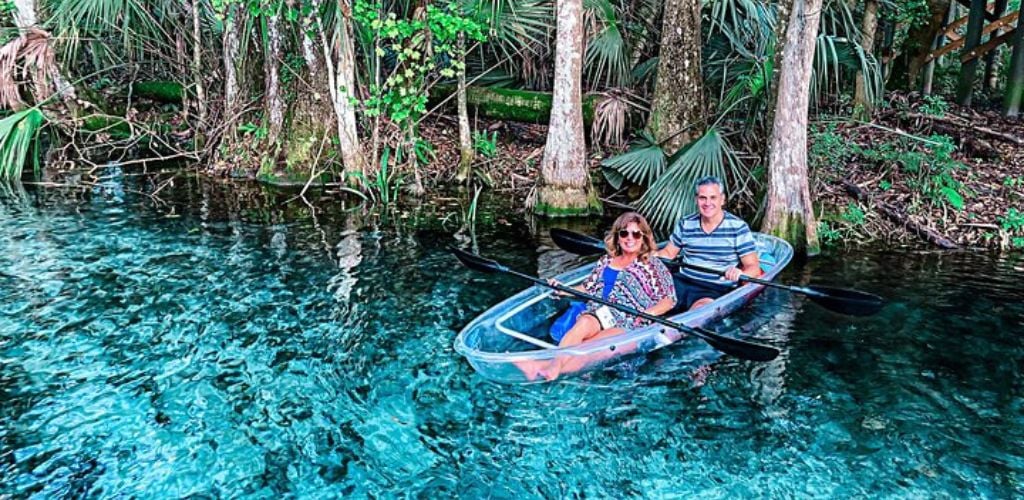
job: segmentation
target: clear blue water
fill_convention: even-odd
[[[743,326],[751,337],[782,348],[781,358],[765,365],[712,355],[696,343],[683,343],[610,370],[550,384],[506,387],[485,382],[452,350],[453,335],[470,319],[523,285],[510,278],[474,274],[459,267],[442,249],[469,237],[457,231],[458,202],[447,200],[396,214],[399,225],[339,210],[312,218],[306,204],[255,190],[233,191],[191,179],[163,191],[170,204],[159,206],[116,185],[94,192],[0,190],[0,497],[180,497],[192,495],[254,498],[423,495],[516,498],[580,496],[1024,496],[1024,289],[1024,259],[965,253],[858,253],[827,256],[786,271],[783,281],[841,284],[883,294],[893,301],[878,317],[842,318],[786,293],[769,293],[720,328]],[[549,272],[573,261],[535,237],[530,224],[499,202],[487,202],[475,237],[481,251],[521,270]]]

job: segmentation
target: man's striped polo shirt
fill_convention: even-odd
[[[723,270],[731,266],[738,266],[740,257],[757,250],[751,231],[745,221],[725,211],[724,217],[720,224],[710,233],[705,233],[700,224],[700,214],[696,213],[680,219],[670,238],[672,243],[681,249],[686,263]],[[680,268],[682,275],[694,279],[708,281],[720,281],[720,276],[704,273],[684,268]]]

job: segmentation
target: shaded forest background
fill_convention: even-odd
[[[0,173],[4,178],[43,177],[71,170],[94,177],[96,165],[185,161],[210,174],[311,188],[320,186],[383,207],[404,196],[422,196],[456,185],[517,192],[531,211],[552,216],[596,213],[607,204],[636,206],[663,229],[692,208],[691,184],[695,178],[713,173],[727,179],[731,206],[764,230],[782,234],[804,251],[883,238],[899,243],[922,241],[945,248],[972,246],[1024,248],[1024,172],[1019,168],[1024,136],[1017,117],[1024,83],[1020,30],[1015,30],[1019,1],[845,0],[487,0],[427,1],[17,0],[0,4],[4,26],[0,56]]]

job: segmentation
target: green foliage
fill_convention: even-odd
[[[850,202],[840,216],[840,219],[854,226],[860,226],[864,224],[866,220],[866,213],[857,204]]]
[[[668,229],[680,218],[696,210],[693,189],[696,179],[709,175],[715,175],[722,179],[744,179],[744,169],[731,146],[715,127],[711,127],[698,139],[688,144],[667,159],[661,154],[667,168],[659,174],[655,174],[657,161],[654,147],[660,152],[660,147],[650,142],[640,143],[640,149],[627,161],[619,157],[618,161],[610,160],[605,163],[606,168],[614,170],[632,182],[637,183],[653,178],[646,192],[636,203],[637,209],[648,216],[653,226],[662,229]]]
[[[847,139],[837,132],[836,124],[831,123],[821,130],[810,130],[811,146],[809,150],[809,158],[813,167],[817,169],[833,169],[840,170],[855,157],[858,151]]]
[[[833,224],[826,220],[819,220],[817,231],[820,243],[824,246],[829,247],[838,245],[843,239],[843,235],[840,229],[833,227]]]
[[[244,135],[250,135],[258,141],[261,141],[267,137],[268,131],[266,127],[249,122],[239,125],[236,129],[238,132]]]
[[[29,160],[29,155],[38,151],[38,141],[39,133],[46,122],[46,118],[41,111],[36,108],[31,108],[16,112],[0,120],[0,180],[13,180],[20,179],[25,165]],[[39,168],[38,158],[33,155],[33,162],[36,172]]]
[[[1004,216],[997,217],[997,219],[1004,230],[1012,232],[1024,232],[1024,212],[1023,212],[1011,207]]]
[[[0,16],[5,16],[12,13],[17,9],[13,1],[14,0],[5,0],[0,2]]]
[[[457,44],[460,35],[479,41],[485,40],[481,24],[453,10],[432,5],[427,6],[425,19],[402,19],[394,12],[385,12],[382,4],[359,0],[354,3],[353,14],[355,20],[364,30],[374,34],[374,56],[388,63],[387,74],[383,81],[376,81],[369,86],[370,97],[362,102],[367,116],[386,116],[397,125],[400,130],[407,131],[425,114],[428,96],[427,76],[433,74],[446,78],[452,78],[465,71],[464,50]]]
[[[997,218],[1001,228],[1005,231],[1010,234],[1010,244],[1013,248],[1024,249],[1024,212],[1012,207],[1007,210],[1006,214]]]
[[[935,95],[926,95],[921,99],[925,102],[918,108],[923,114],[934,116],[942,116],[949,110],[949,105],[941,96]]]
[[[473,133],[474,147],[475,151],[488,158],[493,158],[497,153],[497,131],[494,131],[489,137],[487,132],[474,131]]]
[[[416,138],[414,145],[414,151],[417,157],[417,160],[422,164],[428,164],[436,158],[436,150],[431,142],[422,138]]]
[[[392,206],[398,199],[404,177],[397,172],[392,163],[392,148],[383,148],[378,164],[379,168],[374,177],[370,178],[362,173],[350,173],[349,176],[357,180],[362,186],[363,191],[369,194],[373,202],[381,205],[385,208]],[[400,161],[400,154],[396,153],[394,161],[396,165]]]

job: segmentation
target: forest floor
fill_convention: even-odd
[[[1024,120],[1001,117],[997,111],[977,111],[914,95],[890,94],[887,106],[878,112],[871,123],[820,118],[811,125],[809,154],[820,237],[826,246],[855,246],[881,243],[889,246],[1024,249]],[[485,175],[493,191],[524,199],[533,187],[543,153],[546,126],[482,120],[475,126],[489,135],[477,149],[490,155],[478,155],[476,168]],[[453,120],[443,117],[423,126],[422,135],[434,145],[436,157],[424,171],[426,184],[439,185],[451,183],[459,159],[457,129]],[[616,206],[630,203],[623,193],[610,193],[611,188],[601,182],[604,196]],[[591,156],[592,177],[600,183],[600,153]]]

